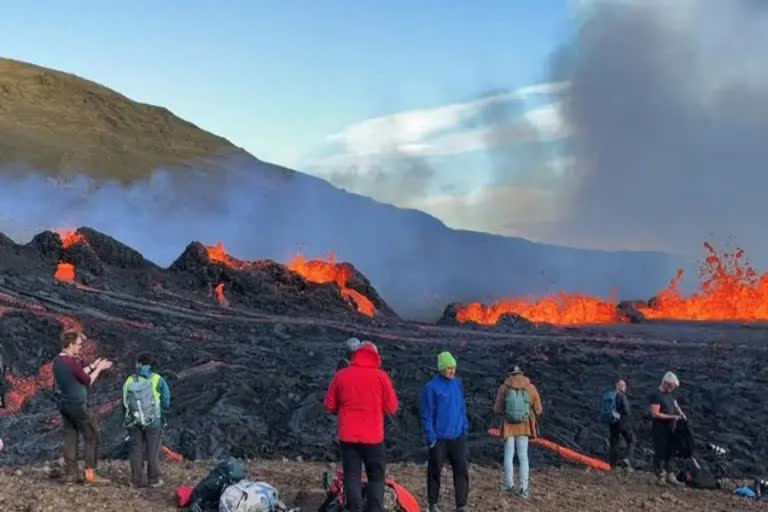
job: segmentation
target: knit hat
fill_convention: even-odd
[[[438,371],[442,372],[443,371],[448,368],[456,368],[457,365],[456,360],[453,355],[449,352],[442,352],[437,356],[437,361]]]
[[[352,338],[347,339],[345,343],[345,344],[347,348],[350,352],[354,352],[358,349],[360,348],[361,342],[358,338],[354,337],[350,337]]]

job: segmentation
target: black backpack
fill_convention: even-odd
[[[220,463],[204,478],[195,487],[190,500],[189,509],[190,512],[200,512],[208,510],[218,510],[220,498],[225,488],[244,479],[246,475],[246,470],[242,463],[237,459],[230,457]]]
[[[678,474],[678,480],[684,482],[687,486],[698,489],[716,489],[720,488],[719,483],[711,471],[707,468],[699,463],[695,458],[691,458],[686,465],[686,468]]]

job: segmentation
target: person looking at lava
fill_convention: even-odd
[[[107,484],[111,482],[95,474],[98,456],[99,434],[95,416],[88,411],[88,387],[95,383],[102,371],[111,368],[113,363],[106,359],[100,358],[86,366],[80,357],[83,343],[87,338],[84,334],[76,330],[65,330],[60,337],[62,351],[54,358],[52,363],[59,410],[63,421],[64,433],[64,469],[63,482],[72,483],[80,480],[77,461],[78,437],[82,435],[85,445],[85,470],[83,476],[84,483],[92,485]]]
[[[650,401],[650,414],[653,422],[652,429],[652,434],[654,449],[653,463],[658,485],[662,486],[668,483],[674,485],[685,485],[676,479],[672,466],[675,430],[678,420],[686,419],[677,401],[674,393],[680,384],[678,377],[673,372],[666,372],[658,389],[651,394]]]

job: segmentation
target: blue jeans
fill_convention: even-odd
[[[520,468],[520,490],[528,490],[529,471],[528,450],[529,439],[526,435],[525,436],[509,437],[505,439],[504,464],[504,483],[505,489],[514,489],[514,471],[513,460],[515,455],[517,455]]]

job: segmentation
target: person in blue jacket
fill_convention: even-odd
[[[438,374],[424,386],[421,405],[421,419],[429,452],[427,475],[427,481],[429,512],[439,512],[438,501],[440,490],[442,468],[446,460],[452,465],[456,508],[458,512],[468,512],[467,506],[469,487],[469,478],[467,456],[466,434],[469,426],[462,383],[456,376],[456,359],[448,352],[441,352],[437,358]]]

